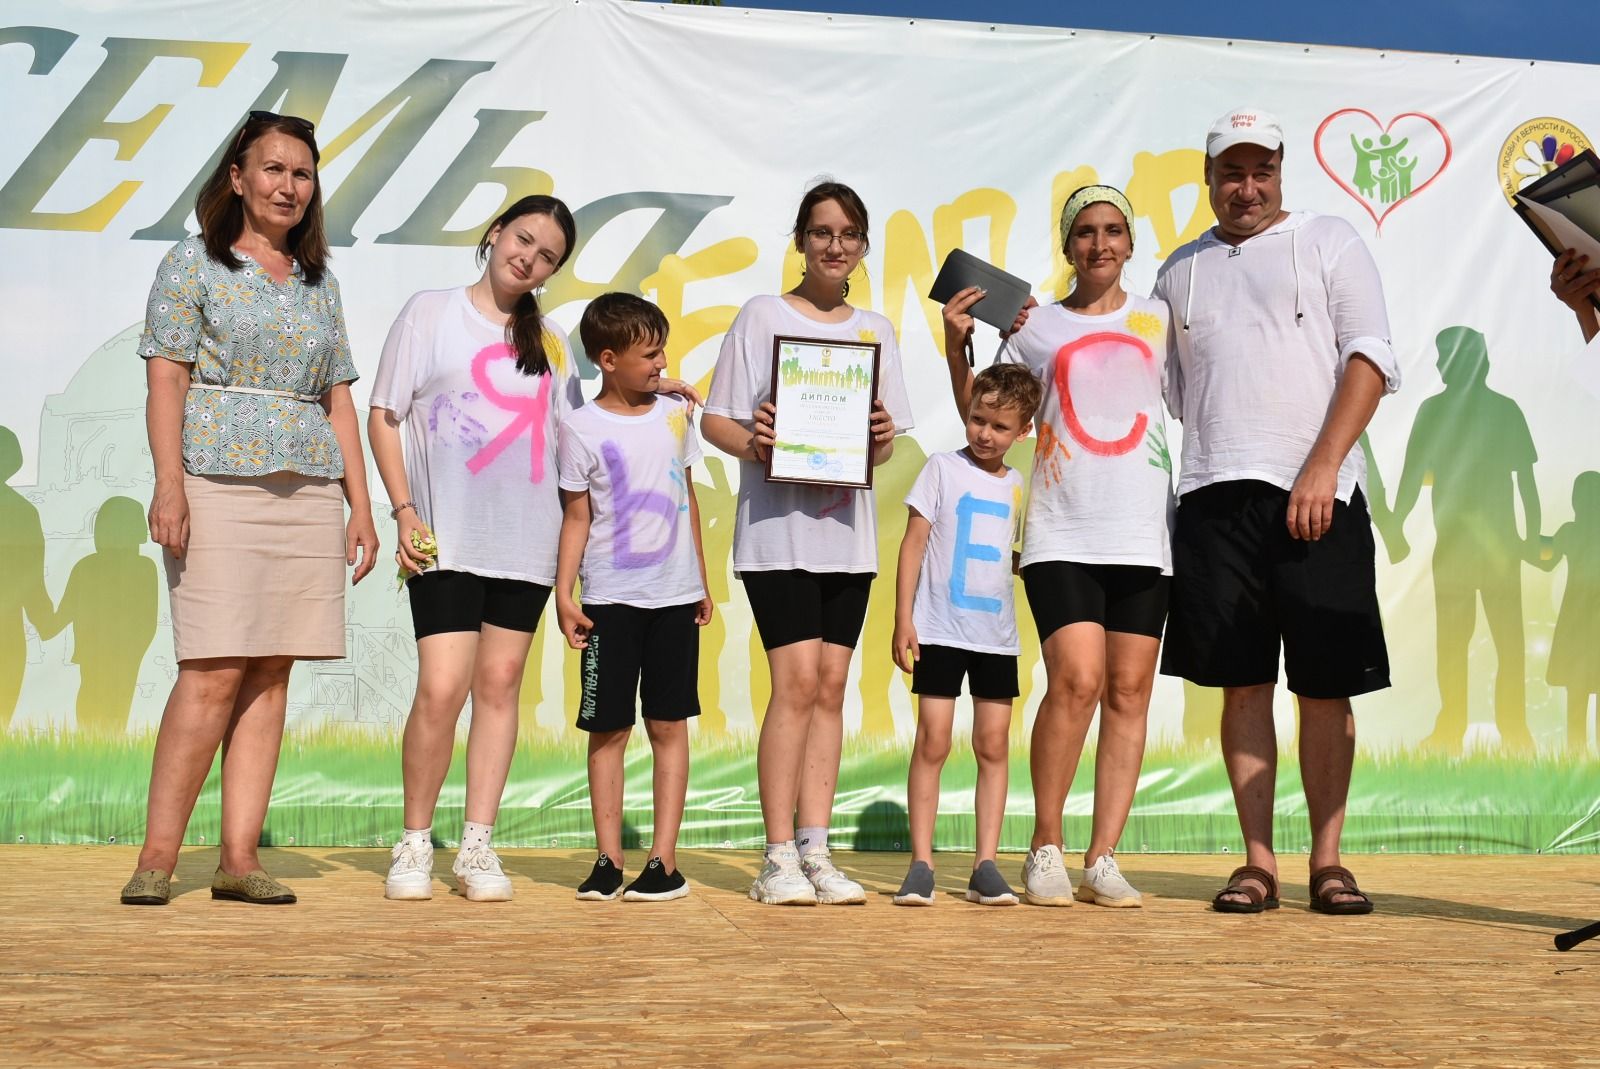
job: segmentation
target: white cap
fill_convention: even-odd
[[[1209,129],[1206,141],[1207,156],[1214,158],[1233,146],[1241,144],[1253,144],[1269,149],[1279,149],[1283,143],[1282,127],[1277,118],[1266,111],[1250,108],[1236,108],[1218,118]]]

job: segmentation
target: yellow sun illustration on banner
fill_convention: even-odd
[[[1130,332],[1140,337],[1150,340],[1158,339],[1162,334],[1162,324],[1160,319],[1156,314],[1134,311],[1128,314],[1126,321],[1127,327]]]

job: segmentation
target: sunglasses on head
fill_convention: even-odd
[[[280,114],[264,110],[253,110],[248,113],[248,121],[242,126],[236,139],[235,152],[242,143],[245,131],[251,122],[271,123],[276,122],[284,123],[295,129],[304,131],[307,136],[314,136],[315,126],[310,120],[297,116]]]
[[[309,120],[302,117],[290,115],[284,115],[264,110],[253,110],[248,113],[248,118],[253,121],[266,122],[283,122],[297,128],[302,128],[309,133],[314,133],[315,125]]]

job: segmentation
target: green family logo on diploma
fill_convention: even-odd
[[[811,483],[842,487],[870,487],[872,474],[870,418],[876,390],[880,344],[779,336],[774,341],[772,402],[775,409],[775,443],[768,460],[767,481]]]

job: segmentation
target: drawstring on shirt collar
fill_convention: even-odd
[[[1295,325],[1300,326],[1303,320],[1301,284],[1298,263],[1298,245],[1297,238],[1299,227],[1297,226],[1289,230],[1291,241],[1291,259],[1295,288]],[[1190,329],[1190,319],[1195,285],[1196,269],[1200,247],[1197,245],[1190,257],[1183,323],[1182,329],[1187,333]],[[1212,233],[1208,230],[1207,237]]]

